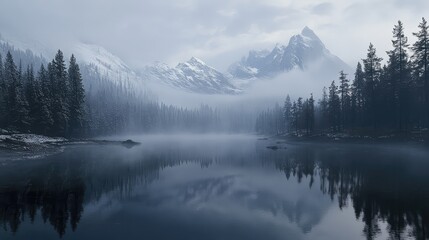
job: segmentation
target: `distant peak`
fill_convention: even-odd
[[[315,40],[319,40],[320,42],[320,40],[316,34],[315,34],[313,30],[312,30],[307,26],[306,25],[302,31],[301,30],[301,35],[312,39]]]
[[[200,59],[195,57],[193,57],[187,62],[190,63],[195,63],[203,65],[207,65]]]
[[[313,32],[313,30],[312,30],[307,26],[305,26],[302,31],[302,33],[307,32]]]
[[[152,66],[156,67],[169,68],[168,64],[164,63],[166,62],[158,61],[154,61],[152,64]]]

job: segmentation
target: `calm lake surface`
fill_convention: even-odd
[[[19,158],[5,154],[0,162],[0,239],[185,239],[205,240],[210,239],[315,239],[319,240],[354,239],[429,239],[429,151],[426,147],[376,144],[330,144],[290,143],[279,140],[259,140],[257,136],[234,135],[222,136],[200,135],[176,136],[151,136],[132,139],[142,141],[141,145],[129,148],[119,145],[77,145],[67,146],[59,153],[39,157],[31,156]],[[266,148],[275,145],[279,147],[277,151]]]

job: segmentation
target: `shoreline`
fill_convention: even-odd
[[[87,139],[69,139],[61,137],[50,137],[42,135],[34,134],[15,133],[3,132],[3,134],[0,134],[0,151],[13,152],[34,152],[47,151],[68,145],[80,144],[84,144],[86,145],[90,144],[107,145],[119,145],[123,146],[129,148],[142,144],[129,139],[122,141]]]
[[[0,135],[0,151],[12,153],[14,152],[18,153],[20,152],[25,153],[51,151],[64,146],[71,145],[89,145],[93,144],[100,145],[118,145],[129,148],[142,144],[129,139],[125,140],[81,139],[70,139],[59,137],[50,137],[42,135],[6,132],[2,131]],[[429,146],[429,139],[425,137],[421,133],[418,137],[416,134],[398,135],[393,134],[389,135],[372,136],[347,134],[343,133],[339,133],[337,134],[323,134],[303,135],[290,134],[268,135],[255,134],[255,136],[259,136],[258,140],[271,140],[286,141],[292,143],[305,143],[328,144],[374,144],[416,144],[425,146]]]
[[[412,134],[402,135],[395,135],[395,134],[375,136],[363,135],[355,135],[349,134],[339,133],[337,134],[325,134],[303,135],[288,134],[274,135],[269,136],[269,138],[274,139],[285,140],[293,142],[306,143],[316,143],[333,144],[331,143],[340,144],[342,143],[347,144],[351,143],[360,144],[369,144],[373,143],[382,144],[414,144],[429,145],[429,138],[425,137],[417,136]]]

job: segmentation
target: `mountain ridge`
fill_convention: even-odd
[[[330,67],[336,68],[337,71],[343,70],[348,70],[350,67],[338,57],[332,54],[316,34],[307,26],[303,28],[300,34],[294,35],[291,37],[287,45],[276,44],[274,48],[268,52],[254,51],[256,50],[249,51],[248,57],[243,57],[240,61],[233,64],[229,67],[228,71],[233,77],[241,79],[258,78],[263,78],[272,77],[281,73],[290,71],[295,69],[299,69],[303,71],[307,70],[314,63],[320,61],[324,64]]]
[[[321,68],[333,72],[352,69],[339,58],[331,53],[313,30],[306,26],[300,33],[291,37],[287,45],[277,44],[270,50],[250,50],[248,55],[244,57],[238,62],[232,64],[226,72],[219,71],[198,58],[192,57],[186,62],[178,63],[175,67],[171,67],[164,63],[158,62],[146,66],[139,71],[130,67],[120,58],[113,54],[103,47],[95,44],[78,43],[64,52],[75,54],[79,62],[103,76],[118,84],[126,84],[140,89],[149,87],[146,83],[162,84],[160,86],[167,86],[182,91],[201,94],[222,94],[233,95],[242,93],[252,84],[252,80],[275,77],[276,75],[294,70],[306,71],[315,64],[320,64]]]
[[[154,64],[145,67],[142,72],[142,76],[143,78],[156,83],[160,83],[178,89],[190,92],[204,94],[236,94],[241,93],[241,89],[237,88],[230,81],[230,77],[209,66],[205,62],[193,56],[191,59],[185,62],[177,64],[177,66],[173,68],[164,63],[157,62]]]

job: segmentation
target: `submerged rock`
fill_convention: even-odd
[[[280,148],[277,146],[267,146],[266,148],[273,150],[277,150]]]
[[[122,145],[128,148],[131,148],[137,145],[140,145],[141,143],[133,141],[133,140],[128,139],[128,140],[121,142]]]

